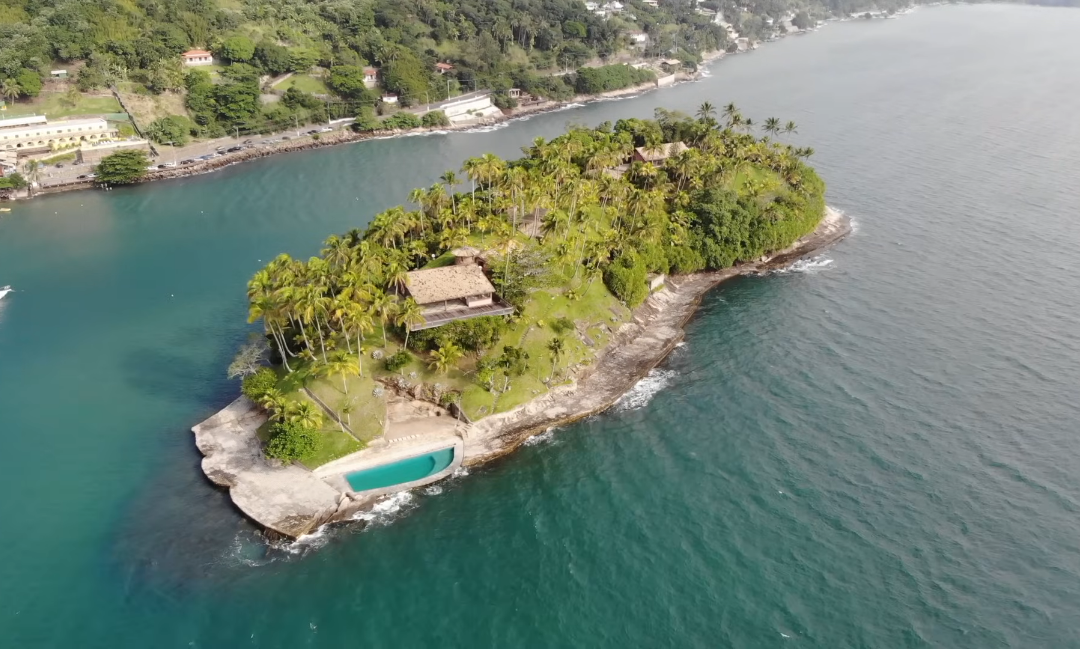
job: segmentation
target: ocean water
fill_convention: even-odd
[[[979,5],[922,10],[900,20],[840,23],[717,64],[706,80],[631,99],[592,104],[482,132],[384,140],[261,161],[207,176],[123,190],[62,195],[20,205],[0,218],[0,280],[19,289],[0,304],[0,646],[9,647],[934,647],[1080,647],[1080,306],[1080,224],[1079,10]],[[223,367],[245,335],[244,282],[278,251],[313,255],[326,234],[357,226],[468,156],[490,151],[505,155],[567,125],[645,115],[659,105],[691,111],[704,100],[736,103],[757,121],[772,115],[799,123],[796,143],[812,145],[832,203],[855,218],[856,232],[844,242],[789,270],[731,282],[707,297],[682,347],[609,412],[541,435],[511,457],[384,503],[359,524],[323,530],[296,543],[267,546],[201,473],[189,428],[236,396]]]

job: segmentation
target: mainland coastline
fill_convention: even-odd
[[[460,466],[474,467],[510,454],[532,436],[548,428],[563,425],[607,410],[673,351],[685,334],[685,324],[692,318],[705,294],[729,279],[777,270],[834,245],[851,232],[851,219],[832,207],[827,207],[816,229],[783,250],[722,270],[675,276],[633,311],[633,319],[623,325],[593,363],[572,381],[509,411],[484,417],[466,426],[431,417],[432,424],[443,426],[442,435],[399,448],[371,448],[354,455],[368,454],[362,465],[388,461],[450,442],[457,451],[454,464],[430,479],[374,493],[357,494],[349,491],[343,480],[337,480],[337,489],[321,476],[357,467],[356,458],[349,456],[311,472],[295,464],[281,466],[264,458],[257,432],[267,417],[249,398],[242,396],[217,413],[192,428],[197,447],[204,456],[201,469],[210,481],[229,490],[230,498],[240,511],[272,536],[298,538],[326,524],[358,520],[357,515],[375,507],[387,494],[446,479]]]

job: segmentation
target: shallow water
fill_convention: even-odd
[[[488,132],[384,140],[263,160],[208,176],[125,190],[71,194],[23,204],[0,219],[0,281],[20,289],[0,302],[0,511],[6,550],[0,562],[0,644],[16,647],[578,646],[1037,647],[1080,647],[1079,473],[1080,275],[1076,272],[1080,203],[1080,97],[1075,89],[1080,11],[978,5],[924,10],[900,20],[838,24],[719,63],[708,79],[657,93],[539,116]],[[661,105],[692,111],[703,100],[738,103],[749,116],[793,119],[830,187],[830,202],[856,218],[856,234],[818,258],[785,272],[735,280],[709,296],[674,355],[608,413],[544,434],[510,458],[385,503],[361,525],[324,531],[295,543],[267,547],[202,474],[188,428],[236,396],[222,368],[244,335],[244,281],[278,251],[313,255],[326,234],[356,226],[467,157],[491,150],[504,156],[571,123],[647,115]]]

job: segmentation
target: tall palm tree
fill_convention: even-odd
[[[705,101],[698,108],[696,115],[701,122],[706,122],[713,119],[715,117],[716,111],[715,107],[710,101]]]
[[[423,309],[413,298],[409,297],[404,300],[399,304],[395,317],[395,323],[399,326],[404,327],[406,334],[404,346],[407,348],[412,326],[425,323],[425,319],[423,315]]]
[[[440,180],[449,188],[449,192],[453,212],[457,215],[456,194],[456,186],[459,184],[460,180],[456,173],[452,170],[448,170],[440,176]]]
[[[371,307],[373,311],[379,318],[382,326],[383,348],[386,349],[387,345],[386,330],[390,320],[394,316],[396,302],[392,296],[388,295],[382,291],[376,289],[371,300]]]
[[[349,353],[342,351],[338,351],[331,356],[329,362],[321,368],[327,375],[334,374],[339,375],[342,381],[344,394],[348,395],[348,389],[347,376],[359,375],[359,365],[356,357]]]
[[[727,121],[727,128],[734,129],[742,122],[742,114],[734,103],[729,103],[724,108],[723,113]]]
[[[553,377],[557,363],[564,350],[564,340],[560,337],[554,337],[547,343],[547,349],[552,353],[552,368],[549,377],[549,382]]]
[[[763,124],[763,130],[770,135],[776,136],[781,131],[781,127],[779,118],[773,117],[768,117]]]
[[[793,121],[788,121],[783,128],[783,132],[786,134],[797,134],[797,124]]]

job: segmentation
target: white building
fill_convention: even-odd
[[[213,58],[211,52],[199,49],[195,49],[184,52],[182,55],[184,66],[189,67],[207,66],[213,64]]]
[[[628,36],[632,43],[638,45],[642,45],[646,44],[649,40],[649,36],[644,32],[638,31],[628,33]]]
[[[373,88],[377,85],[378,79],[378,70],[373,67],[364,67],[364,84],[366,88]]]
[[[0,121],[0,150],[30,151],[66,148],[85,142],[94,142],[115,137],[116,131],[104,118],[78,119],[48,123],[44,115]]]

